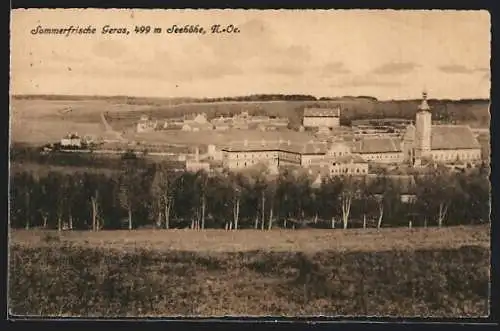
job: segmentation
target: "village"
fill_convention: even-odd
[[[277,174],[280,169],[287,168],[304,171],[314,178],[314,182],[318,184],[325,178],[333,176],[362,176],[373,175],[384,169],[389,172],[402,167],[416,168],[443,165],[453,170],[475,167],[482,162],[481,147],[473,131],[468,125],[432,124],[432,110],[427,101],[427,95],[424,91],[414,121],[395,119],[354,121],[351,126],[340,126],[340,119],[342,110],[340,106],[328,108],[309,107],[304,109],[301,126],[297,129],[300,139],[282,138],[290,131],[288,119],[268,116],[254,116],[245,111],[230,117],[219,116],[209,119],[205,113],[188,115],[178,118],[168,118],[161,122],[143,114],[135,125],[135,138],[154,133],[180,132],[186,135],[193,135],[202,133],[223,135],[224,143],[211,143],[208,135],[205,144],[169,144],[167,136],[163,142],[154,143],[131,141],[113,145],[113,141],[97,142],[88,137],[81,138],[74,132],[60,140],[60,149],[64,151],[110,154],[121,154],[127,151],[173,161],[183,165],[182,170],[193,172],[203,170],[209,172],[219,172],[225,169],[231,171],[241,171],[264,168],[269,174]],[[272,132],[272,138],[251,139],[246,136],[258,137],[259,132]],[[246,137],[237,141],[235,136]]]

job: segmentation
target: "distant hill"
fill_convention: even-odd
[[[266,115],[282,117],[288,117],[293,127],[300,126],[304,108],[309,107],[327,107],[342,106],[341,123],[348,125],[352,120],[374,118],[393,118],[414,119],[420,99],[406,100],[382,100],[369,96],[316,97],[311,95],[257,94],[254,95],[218,98],[159,98],[116,96],[80,96],[58,95],[14,95],[13,99],[24,100],[67,100],[69,104],[76,102],[101,100],[109,104],[117,105],[118,110],[108,113],[109,119],[117,121],[128,119],[133,122],[142,114],[148,114],[159,119],[169,117],[182,116],[189,113],[206,113],[209,118],[222,115],[227,116],[246,111],[253,115]],[[490,126],[489,99],[474,99],[446,100],[430,99],[429,103],[433,110],[433,120],[458,124],[462,123],[480,127]],[[121,104],[132,105],[121,111]],[[142,106],[134,110],[134,105]]]

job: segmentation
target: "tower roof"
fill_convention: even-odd
[[[418,108],[419,111],[429,111],[431,110],[430,107],[427,102],[427,93],[424,91],[422,94],[422,101]]]

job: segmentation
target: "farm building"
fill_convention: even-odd
[[[148,132],[153,131],[156,129],[157,125],[157,121],[152,121],[147,115],[143,115],[140,119],[138,123],[137,122],[136,130],[138,133],[143,132]]]
[[[80,148],[82,145],[82,140],[78,135],[77,133],[73,133],[69,134],[60,140],[61,147],[65,147]]]
[[[335,108],[307,108],[304,110],[303,121],[303,126],[306,128],[316,128],[323,127],[332,128],[340,126],[340,106]]]

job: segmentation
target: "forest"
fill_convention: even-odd
[[[392,227],[407,226],[441,226],[489,222],[490,204],[490,185],[486,169],[481,168],[455,173],[440,168],[415,176],[415,184],[410,194],[383,173],[370,182],[364,177],[337,177],[323,178],[321,185],[312,185],[312,177],[305,172],[294,172],[286,169],[274,176],[258,171],[243,173],[222,172],[218,173],[175,171],[165,165],[143,163],[139,158],[122,161],[120,168],[107,175],[85,170],[68,174],[52,171],[42,176],[35,172],[21,171],[10,174],[10,223],[13,228],[42,228],[64,230],[84,230],[156,228],[224,229],[228,230],[285,228],[289,229],[312,228]],[[403,193],[408,198],[402,199]]]

